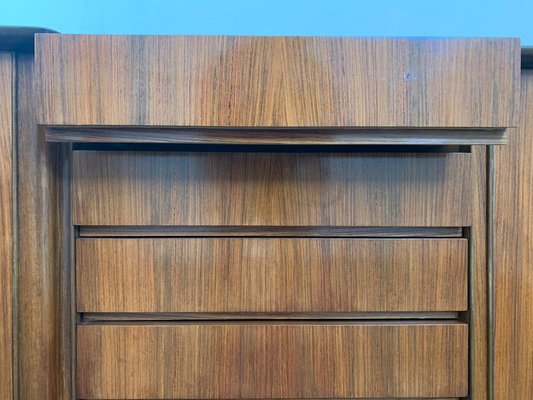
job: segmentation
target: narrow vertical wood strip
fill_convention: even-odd
[[[495,335],[494,399],[498,400],[503,399],[533,399],[533,393],[533,299],[533,160],[531,155],[533,147],[533,70],[522,70],[520,118],[520,128],[509,133],[509,145],[495,148],[494,159],[494,245]]]
[[[495,287],[494,264],[494,192],[495,188],[494,183],[494,146],[488,147],[488,177],[487,181],[488,187],[487,228],[487,265],[488,269],[487,278],[487,293],[488,299],[487,303],[488,311],[488,322],[487,326],[488,332],[488,400],[494,400],[495,392],[495,336]]]
[[[12,53],[4,52],[0,54],[0,374],[0,399],[13,399],[13,287],[12,283],[14,262],[13,251],[13,119],[14,106],[13,99],[13,79],[14,65]]]
[[[68,293],[68,275],[64,270],[68,256],[65,249],[66,244],[63,213],[65,200],[61,193],[63,161],[62,147],[48,145],[44,139],[44,132],[40,131],[35,118],[33,59],[30,54],[19,54],[17,58],[17,102],[18,189],[18,251],[19,257],[18,302],[19,324],[18,336],[19,382],[18,393],[20,400],[40,399],[45,400],[70,400],[70,348],[63,342],[69,335],[69,329],[64,326],[69,314],[65,304]]]
[[[21,400],[37,398],[51,399],[55,396],[50,377],[56,367],[55,358],[50,344],[54,342],[53,321],[54,315],[53,311],[54,279],[50,265],[50,241],[53,233],[48,219],[50,205],[46,159],[46,145],[43,140],[39,140],[32,89],[33,83],[33,61],[30,55],[19,55],[17,61],[17,120],[19,179],[18,193],[19,203],[18,227],[19,243],[19,297],[18,301],[19,319],[18,348],[19,358],[19,383],[18,393]]]
[[[472,399],[486,399],[488,394],[489,367],[487,354],[488,348],[488,322],[487,291],[488,285],[487,262],[487,148],[482,146],[472,146],[471,180],[472,184],[472,224],[469,230],[470,256],[470,270],[469,274],[470,300],[468,318],[470,325],[470,395]]]
[[[53,191],[56,201],[53,205],[54,209],[55,237],[54,255],[53,259],[57,261],[57,283],[58,291],[56,297],[58,301],[55,322],[58,334],[57,351],[58,360],[57,389],[58,396],[67,399],[74,399],[73,385],[74,375],[72,369],[75,359],[74,335],[75,327],[74,294],[72,271],[74,267],[73,254],[74,235],[70,209],[71,197],[71,145],[67,144],[51,146],[50,160],[56,179],[52,180]]]

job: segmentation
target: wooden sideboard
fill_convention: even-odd
[[[398,399],[529,399],[533,397],[533,279],[529,189],[532,164],[529,158],[533,75],[521,67],[519,40],[506,38],[446,39],[70,35],[5,28],[0,49],[0,206],[2,218],[1,269],[0,392],[1,399]],[[523,51],[522,66],[530,66],[528,49]]]

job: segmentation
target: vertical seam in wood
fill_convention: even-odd
[[[12,391],[13,400],[18,400],[19,396],[18,383],[18,373],[19,369],[18,352],[18,279],[19,275],[18,256],[18,150],[18,98],[17,94],[18,88],[18,61],[14,52],[12,54],[12,150],[12,154],[11,158],[12,166],[12,251],[12,348]]]
[[[72,173],[73,169],[72,162],[72,154],[73,148],[72,144],[69,143],[67,153],[67,165],[68,185],[66,189],[67,201],[66,205],[68,210],[69,237],[70,255],[69,261],[70,285],[70,321],[71,329],[70,333],[71,355],[70,377],[71,381],[71,395],[72,399],[77,399],[76,378],[77,353],[76,350],[77,335],[76,330],[78,320],[76,294],[76,285],[75,248],[76,250],[75,241],[75,230],[72,223]]]
[[[494,210],[494,146],[489,146],[488,152],[487,179],[487,192],[488,196],[487,207],[487,257],[488,279],[488,368],[488,386],[489,400],[494,400],[494,363],[495,351],[494,332],[495,328],[494,287]]]
[[[473,370],[475,366],[474,358],[475,340],[476,336],[475,335],[476,329],[474,329],[476,319],[475,314],[477,311],[475,303],[475,289],[474,280],[476,275],[475,272],[475,264],[473,253],[472,226],[467,229],[466,237],[468,238],[468,303],[467,320],[469,328],[468,331],[469,335],[468,362],[468,372],[469,394],[468,398],[470,399],[474,398],[475,390],[475,383]]]

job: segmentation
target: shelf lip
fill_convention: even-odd
[[[269,145],[495,145],[507,143],[507,130],[503,128],[396,128],[392,127],[376,128],[350,127],[288,127],[284,128],[274,127],[164,127],[140,126],[46,126],[44,129],[46,142],[73,143],[115,143],[196,144]]]

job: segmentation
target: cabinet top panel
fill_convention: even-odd
[[[520,63],[519,40],[506,38],[364,38],[342,37],[242,37],[220,36],[130,36],[39,34],[36,39],[36,69],[41,108],[39,122],[46,125],[121,125],[228,127],[359,127],[504,128],[516,125]]]

